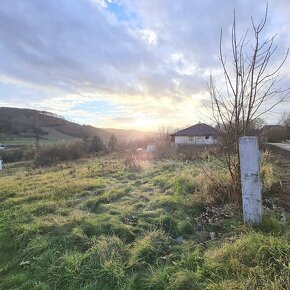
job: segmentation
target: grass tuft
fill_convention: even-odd
[[[225,243],[222,247],[207,251],[205,255],[208,272],[210,275],[209,279],[212,279],[219,283],[224,280],[235,281],[239,281],[241,288],[243,284],[244,289],[251,287],[255,289],[264,289],[269,286],[269,281],[275,281],[276,289],[287,289],[287,285],[289,285],[289,272],[288,265],[290,258],[290,245],[282,238],[270,236],[266,236],[259,233],[252,232],[233,243]]]
[[[152,263],[166,254],[169,250],[170,243],[170,239],[168,235],[164,231],[160,230],[152,230],[142,237],[137,240],[134,244],[131,251],[131,255],[130,264],[133,266],[138,266],[144,263]]]

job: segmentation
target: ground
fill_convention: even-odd
[[[95,157],[44,168],[33,168],[31,162],[8,164],[0,179],[0,289],[162,289],[173,290],[202,289],[287,289],[289,282],[289,270],[290,252],[288,223],[289,215],[280,207],[274,206],[265,208],[265,216],[262,226],[255,228],[243,226],[241,208],[232,204],[223,204],[222,196],[213,194],[225,184],[213,184],[204,172],[204,168],[219,175],[220,180],[226,176],[223,167],[215,157],[207,157],[206,161],[185,162],[169,160],[161,161],[136,161],[129,158],[112,154],[104,157]],[[266,161],[263,164],[265,188],[270,191],[272,185],[277,183],[273,168]]]

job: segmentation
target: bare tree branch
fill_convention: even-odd
[[[288,98],[290,93],[290,88],[282,88],[279,86],[282,79],[280,75],[281,70],[287,59],[289,52],[289,48],[277,66],[273,66],[271,62],[277,53],[277,46],[274,42],[277,34],[262,40],[262,35],[267,23],[268,11],[268,6],[267,4],[264,16],[257,25],[251,16],[252,30],[254,34],[253,40],[248,39],[248,30],[240,38],[237,34],[236,12],[233,13],[233,20],[231,32],[231,57],[232,61],[230,65],[226,62],[226,53],[223,46],[223,31],[221,28],[219,44],[219,57],[224,76],[224,80],[226,93],[219,91],[215,83],[212,74],[207,85],[211,100],[208,108],[212,114],[211,120],[214,121],[221,134],[221,144],[225,150],[226,164],[234,182],[239,184],[240,180],[239,175],[239,160],[237,144],[239,137],[248,134],[251,127],[255,120],[267,112],[271,111],[274,107]]]

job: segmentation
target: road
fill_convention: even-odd
[[[285,150],[290,151],[290,144],[280,143],[269,143],[267,144],[272,145]]]

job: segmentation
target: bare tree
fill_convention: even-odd
[[[109,139],[108,146],[108,147],[110,151],[115,151],[117,149],[118,141],[118,140],[116,136],[112,134]]]
[[[170,139],[170,134],[171,128],[169,126],[161,125],[163,126],[159,126],[158,131],[159,136],[160,140],[165,141],[169,141]]]
[[[99,152],[103,150],[104,148],[104,144],[102,139],[97,135],[94,135],[92,139],[90,145],[90,152]]]
[[[227,62],[225,51],[223,45],[223,32],[221,29],[219,51],[219,55],[225,82],[225,90],[219,90],[211,75],[208,85],[208,90],[210,94],[210,104],[207,106],[210,110],[214,122],[221,133],[221,143],[224,149],[225,155],[225,160],[236,189],[237,199],[240,191],[239,158],[237,144],[239,136],[247,135],[253,123],[261,116],[289,97],[289,88],[283,89],[280,84],[282,79],[280,78],[281,69],[287,58],[289,49],[279,63],[274,68],[272,62],[278,47],[274,43],[276,35],[269,38],[263,39],[263,34],[265,26],[267,22],[268,6],[267,5],[265,15],[257,25],[251,17],[251,30],[254,35],[253,40],[249,40],[249,31],[240,37],[237,35],[235,11],[234,14],[231,33],[231,44],[230,63]]]
[[[284,113],[282,117],[282,120],[281,121],[282,125],[286,126],[290,126],[290,113],[286,114],[288,113]]]

